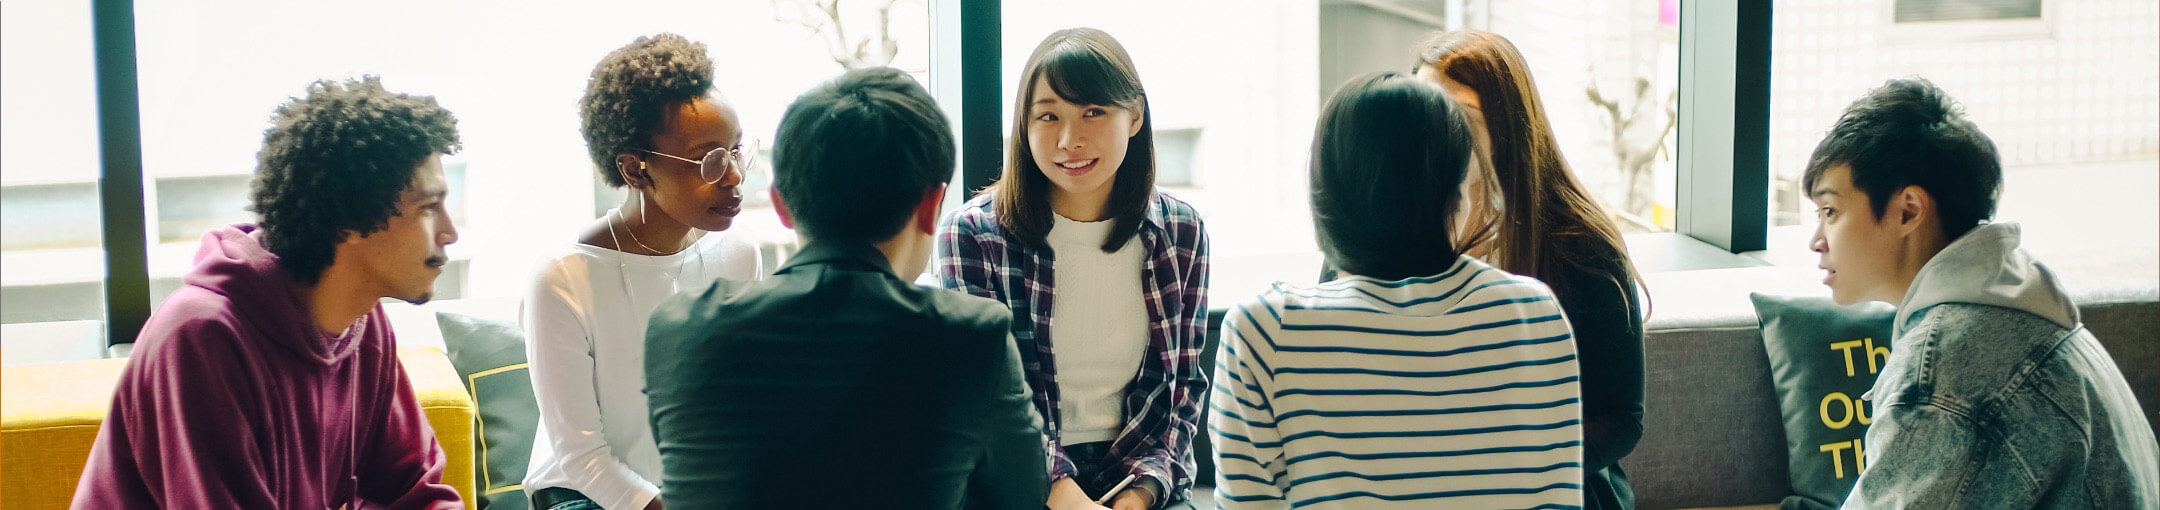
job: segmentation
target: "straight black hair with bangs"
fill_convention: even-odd
[[[983,191],[994,196],[993,207],[1000,226],[1028,245],[1044,248],[1052,223],[1048,194],[1051,183],[1036,164],[1028,143],[1027,122],[1031,115],[1033,84],[1040,78],[1046,79],[1053,92],[1072,104],[1114,106],[1142,113],[1142,126],[1132,138],[1115,178],[1104,210],[1115,221],[1101,248],[1106,252],[1115,252],[1136,235],[1153,193],[1155,177],[1152,112],[1132,60],[1122,45],[1104,31],[1092,28],[1074,28],[1057,31],[1040,42],[1023,67],[1004,167],[999,181]]]

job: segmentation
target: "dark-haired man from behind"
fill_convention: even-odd
[[[250,201],[261,222],[217,228],[206,234],[184,283],[143,325],[73,499],[74,508],[463,508],[458,492],[440,481],[446,458],[412,392],[379,300],[385,298],[426,303],[457,233],[443,206],[447,189],[440,158],[459,146],[454,117],[429,97],[391,93],[372,77],[349,81],[313,83],[306,94],[277,107],[260,151]]]
[[[805,92],[784,114],[775,140],[773,200],[784,223],[795,229],[804,247],[763,282],[724,281],[674,298],[656,310],[647,334],[647,392],[663,468],[662,498],[673,508],[1040,508],[1048,486],[1039,430],[1004,307],[989,300],[910,283],[927,265],[939,206],[955,164],[954,139],[942,114],[922,86],[895,69],[854,70]]]
[[[1990,222],[2003,175],[1994,145],[1944,92],[1924,80],[1900,78],[1875,89],[1851,104],[1810,158],[1802,184],[1818,207],[1820,224],[1812,242],[1836,302],[1883,301],[1897,305],[1892,352],[1867,398],[1876,407],[1865,439],[1866,465],[1845,504],[1846,508],[2151,508],[2160,503],[2160,445],[2116,364],[2080,321],[2079,311],[2051,271],[2020,248],[2019,225]]]

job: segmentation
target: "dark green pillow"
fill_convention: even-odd
[[[1780,505],[1785,509],[1821,509],[1838,508],[1857,480],[1865,450],[1862,440],[1872,411],[1861,397],[1870,389],[1888,357],[1895,308],[1887,303],[1871,302],[1842,307],[1827,298],[1773,296],[1756,293],[1750,295],[1758,317],[1784,424],[1792,492]]]
[[[522,480],[526,473],[537,424],[538,410],[529,373],[522,331],[516,323],[482,319],[451,312],[437,312],[436,316],[449,358],[478,407],[476,458],[480,492],[476,506],[485,509],[528,509],[530,504],[523,491]]]

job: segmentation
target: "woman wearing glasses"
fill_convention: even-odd
[[[581,103],[582,132],[594,165],[608,185],[629,188],[625,202],[598,219],[579,240],[543,264],[522,306],[521,318],[540,419],[524,487],[537,509],[657,509],[661,463],[650,429],[644,385],[644,341],[648,317],[659,304],[679,292],[702,288],[717,278],[745,281],[762,275],[756,247],[731,236],[706,234],[729,229],[742,204],[741,184],[754,146],[744,138],[734,109],[716,95],[713,85],[714,64],[703,45],[669,33],[641,38],[607,55],[594,69]]]

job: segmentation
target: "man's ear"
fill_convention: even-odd
[[[922,233],[934,235],[944,195],[947,189],[947,185],[942,183],[933,188],[925,191],[921,199],[915,207],[911,224]]]
[[[1885,218],[1891,221],[1901,235],[1909,235],[1931,220],[1935,214],[1935,205],[1931,195],[1918,185],[1909,185],[1900,189],[1886,204]]]
[[[644,167],[644,161],[637,156],[627,153],[619,153],[614,157],[615,170],[623,182],[629,187],[639,189],[645,189],[650,187],[651,181],[649,174]]]
[[[768,187],[770,200],[774,207],[775,212],[783,226],[790,229],[795,229],[790,211],[782,198],[781,193],[777,187]]]

